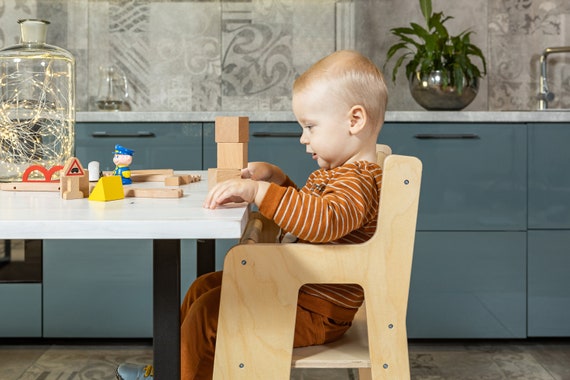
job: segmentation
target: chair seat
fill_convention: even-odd
[[[366,319],[361,307],[355,318],[351,327],[340,339],[334,342],[322,345],[297,348],[293,349],[292,362],[292,368],[371,368],[368,341]]]

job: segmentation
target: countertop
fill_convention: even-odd
[[[570,122],[570,110],[552,110],[542,111],[388,111],[386,115],[386,122],[488,122],[511,123],[544,122],[550,123],[555,122]],[[257,111],[249,113],[245,112],[110,112],[97,111],[93,112],[76,112],[76,122],[213,122],[216,116],[248,116],[252,122],[295,122],[296,120],[292,112],[265,112]]]

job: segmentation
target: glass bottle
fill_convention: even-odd
[[[57,165],[63,165],[74,153],[75,125],[75,61],[71,53],[61,48],[46,44],[46,40],[48,21],[32,19],[18,20],[21,30],[21,43],[0,50],[0,181],[19,181],[26,169],[33,165],[41,165],[48,170]],[[35,171],[30,177],[38,176]]]

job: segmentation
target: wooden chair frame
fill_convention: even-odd
[[[410,379],[406,326],[406,315],[421,177],[421,162],[415,157],[390,155],[389,148],[379,148],[378,162],[384,164],[384,169],[377,229],[373,237],[365,243],[353,245],[280,244],[272,243],[240,244],[230,250],[225,259],[214,368],[214,379],[243,380],[267,379],[284,380],[290,378],[291,367],[312,367],[359,368],[361,379]],[[345,337],[335,343],[292,350],[297,300],[299,288],[305,283],[349,283],[358,284],[364,288],[366,305]],[[244,240],[274,241],[276,227],[266,227],[262,217],[250,220]]]

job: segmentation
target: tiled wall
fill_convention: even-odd
[[[96,110],[100,65],[114,64],[124,71],[129,81],[129,100],[134,111],[275,111],[290,110],[290,90],[293,79],[313,62],[336,49],[355,48],[369,56],[382,68],[387,49],[394,41],[389,28],[408,25],[410,21],[422,22],[417,0],[194,0],[133,0],[0,0],[0,48],[18,42],[19,27],[16,21],[21,18],[39,18],[51,20],[47,42],[70,50],[77,57],[77,111]],[[482,81],[479,95],[467,110],[529,110],[537,107],[538,57],[546,46],[570,45],[570,0],[433,0],[433,7],[455,18],[447,23],[454,34],[470,27],[474,32],[473,41],[486,53],[489,75]],[[557,96],[550,108],[570,108],[570,54],[554,56],[549,60],[549,76],[552,90]],[[390,110],[422,110],[409,95],[406,78],[399,77],[395,84],[390,81]],[[390,64],[385,70],[390,78]]]

